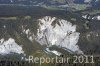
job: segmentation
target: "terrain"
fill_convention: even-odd
[[[65,57],[69,56],[71,57],[74,55],[93,55],[96,59],[94,64],[90,64],[90,65],[95,66],[99,66],[100,58],[99,60],[100,48],[100,24],[100,8],[98,7],[93,6],[85,9],[80,7],[80,5],[83,7],[85,7],[81,5],[89,3],[86,3],[82,2],[84,4],[80,4],[78,8],[79,8],[78,10],[75,6],[73,9],[73,5],[66,7],[57,7],[57,5],[64,5],[65,0],[61,1],[59,0],[55,1],[59,4],[55,4],[56,3],[53,0],[49,2],[49,1],[44,0],[47,6],[43,6],[36,4],[40,2],[40,3],[43,1],[37,0],[37,2],[35,5],[23,4],[24,0],[21,2],[17,4],[17,1],[13,0],[5,2],[1,2],[0,0],[1,5],[0,3],[0,60],[1,60],[0,64],[3,65],[4,62],[5,64],[7,60],[8,64],[8,66],[9,66],[9,63],[13,61],[15,62],[14,64],[18,62],[18,63],[22,63],[26,65],[26,66],[30,66],[34,65],[37,66],[40,64],[32,64],[32,65],[28,63],[25,64],[25,62],[27,62],[25,58],[30,55],[34,56],[35,57],[56,57],[56,56],[60,57],[65,56]],[[55,64],[57,63],[51,64],[47,64],[45,63],[40,66],[62,66],[60,65],[66,66],[66,64]],[[72,0],[73,1],[67,1],[69,5],[74,3],[74,5],[78,3],[79,4],[80,2],[76,1],[76,2]],[[72,65],[73,66],[77,64],[71,64],[69,63],[70,66]],[[54,3],[54,4],[52,7],[51,2]],[[26,3],[30,2],[26,0],[25,3]],[[83,65],[88,65],[89,64],[85,64],[83,63]],[[95,2],[99,2],[99,0]],[[48,1],[49,3],[49,4],[47,3]],[[81,65],[82,65],[82,64],[78,64]]]

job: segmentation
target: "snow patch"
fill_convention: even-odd
[[[13,3],[13,0],[10,0],[11,3]]]
[[[5,28],[6,28],[6,25],[2,26]]]
[[[52,51],[51,52],[59,56],[61,55],[61,53],[57,51],[54,50]]]
[[[0,41],[0,43],[1,45],[4,41],[3,37]]]
[[[100,20],[100,16],[97,16],[97,19]]]
[[[49,48],[46,48],[46,51],[49,52],[50,52],[58,56],[62,55],[61,54],[61,53],[55,50],[51,50],[53,51],[49,50]]]
[[[85,15],[81,16],[85,19],[87,18],[87,15]]]
[[[30,30],[28,29],[24,32],[28,35]]]

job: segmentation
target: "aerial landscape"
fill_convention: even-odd
[[[100,0],[0,0],[0,66],[100,66]]]

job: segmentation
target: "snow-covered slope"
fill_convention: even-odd
[[[78,43],[80,33],[78,32],[76,32],[76,25],[72,25],[72,23],[67,21],[67,20],[62,19],[58,19],[55,17],[45,16],[47,17],[44,17],[38,20],[39,22],[39,28],[36,30],[38,30],[37,34],[37,38],[35,39],[42,45],[47,45],[49,47],[55,45],[59,47],[62,47],[63,49],[63,47],[68,49],[79,54],[80,54],[84,53],[80,50],[78,44],[77,46],[77,41]]]
[[[24,53],[24,50],[23,52],[22,47],[17,44],[14,39],[10,38],[7,40],[6,41],[3,37],[0,41],[0,54],[3,55],[13,53],[18,53],[19,54]]]

